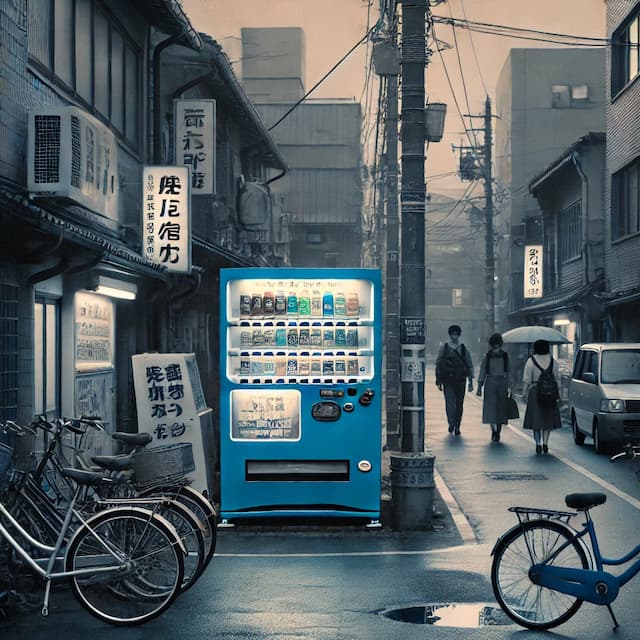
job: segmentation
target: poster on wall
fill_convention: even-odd
[[[74,416],[94,416],[99,418],[106,431],[102,432],[92,429],[88,429],[85,441],[83,445],[85,456],[111,454],[111,441],[110,434],[118,429],[114,429],[114,395],[115,375],[113,371],[103,371],[76,375]]]
[[[113,368],[114,364],[113,346],[114,338],[114,305],[110,298],[86,292],[77,292],[75,296],[74,322],[75,328],[75,363],[77,372],[108,369]]]
[[[184,471],[196,490],[212,492],[208,478],[212,477],[207,461],[208,456],[204,454],[208,444],[203,441],[203,427],[201,420],[204,414],[211,411],[204,404],[204,394],[202,390],[195,355],[182,353],[170,354],[149,353],[132,356],[133,373],[139,431],[149,433],[153,439],[148,448],[167,447],[190,443],[192,451],[195,470]]]

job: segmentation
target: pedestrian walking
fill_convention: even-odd
[[[562,426],[557,400],[559,396],[557,383],[558,373],[558,365],[549,352],[549,343],[545,340],[539,340],[534,343],[534,353],[525,363],[523,374],[524,392],[527,398],[527,405],[523,424],[524,428],[533,430],[536,448],[536,454],[548,453],[548,444],[550,432]]]
[[[491,428],[491,441],[499,443],[502,426],[508,422],[507,399],[511,392],[511,380],[508,353],[502,349],[503,341],[501,334],[495,333],[489,337],[489,350],[482,360],[477,383],[477,395],[481,396],[484,390],[482,417],[483,424],[489,424]]]
[[[449,432],[460,436],[460,430],[466,386],[469,392],[473,391],[474,368],[470,354],[464,344],[460,342],[461,327],[457,325],[451,325],[448,330],[449,340],[440,346],[436,361],[436,384],[439,390],[444,391],[445,405]]]

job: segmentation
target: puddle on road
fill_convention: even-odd
[[[385,610],[379,613],[388,618],[398,621],[412,623],[446,627],[473,628],[508,625],[515,624],[506,615],[496,603],[431,603],[422,605],[417,605],[401,608],[394,608]]]

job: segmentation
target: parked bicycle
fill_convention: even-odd
[[[621,588],[640,572],[640,544],[620,558],[606,558],[601,553],[595,527],[589,512],[593,508],[606,502],[606,495],[602,493],[573,493],[565,496],[565,503],[573,512],[513,506],[508,510],[516,514],[519,522],[498,539],[492,551],[491,581],[495,597],[506,614],[517,623],[527,628],[542,630],[557,626],[569,620],[579,609],[584,601],[606,606],[614,622],[614,629],[619,626],[611,606]],[[623,458],[640,458],[640,445],[627,445],[623,451],[611,457],[611,462]],[[583,513],[585,520],[580,529],[573,528],[569,523],[578,512]],[[637,558],[630,566],[616,576],[604,568],[620,566],[630,562]]]
[[[41,577],[45,585],[41,614],[48,615],[51,586],[54,581],[70,580],[73,593],[83,607],[99,619],[115,625],[131,625],[143,623],[155,617],[168,608],[177,595],[183,580],[185,549],[175,528],[164,518],[148,509],[135,506],[120,506],[109,508],[89,517],[84,516],[76,506],[84,487],[104,482],[103,474],[75,469],[63,469],[64,476],[74,482],[76,487],[66,509],[55,544],[46,544],[30,533],[0,499],[0,541],[4,541],[15,554],[14,560],[20,561]],[[6,463],[0,481],[4,481],[10,467]]]

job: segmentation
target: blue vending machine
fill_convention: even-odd
[[[250,517],[287,516],[325,516],[363,518],[377,524],[380,516],[381,442],[381,279],[376,269],[237,268],[221,269],[221,372],[220,426],[221,518],[227,522]]]

